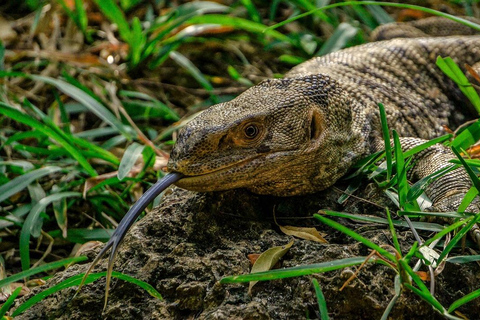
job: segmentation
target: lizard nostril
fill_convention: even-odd
[[[226,142],[227,134],[225,134],[219,139],[218,144],[218,149],[221,149],[224,144],[225,146]]]
[[[323,131],[322,119],[320,118],[322,117],[318,111],[314,110],[312,113],[311,117],[310,128],[310,140],[313,141],[318,139]]]

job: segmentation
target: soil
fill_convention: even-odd
[[[283,198],[258,196],[243,190],[215,193],[197,193],[175,188],[165,197],[161,205],[136,224],[125,239],[115,265],[116,270],[149,283],[163,295],[163,301],[153,298],[144,290],[128,282],[114,279],[107,308],[102,313],[105,283],[105,278],[87,286],[72,300],[76,287],[69,288],[50,296],[22,314],[18,319],[303,319],[319,319],[318,307],[312,283],[313,277],[318,280],[326,298],[330,319],[380,319],[386,307],[394,295],[394,270],[383,265],[371,263],[361,270],[357,278],[340,291],[339,289],[355,271],[355,267],[314,275],[257,283],[249,296],[247,284],[220,284],[219,280],[225,276],[249,273],[251,265],[246,255],[262,252],[274,246],[287,244],[292,238],[281,233],[273,221],[273,211],[281,225],[315,225],[319,231],[327,234],[328,244],[296,239],[294,245],[282,259],[280,267],[288,267],[329,261],[343,258],[368,255],[370,250],[354,240],[317,222],[310,217],[320,209],[326,208],[348,212],[383,215],[383,205],[390,203],[375,187],[365,186],[358,196],[374,200],[377,204],[351,197],[342,207],[337,202],[340,192],[335,188],[310,196]],[[436,277],[436,297],[447,308],[452,302],[480,287],[480,268],[476,263],[462,264],[447,264],[442,273]],[[432,307],[405,288],[388,319],[444,319]],[[387,225],[363,224],[345,219],[336,220],[381,245],[392,245]],[[85,271],[89,264],[73,266],[51,278],[45,286],[33,290],[32,295],[74,275]],[[458,310],[470,319],[478,319],[480,299],[475,299]],[[414,242],[411,230],[399,228],[398,233],[404,254]],[[96,255],[97,250],[90,252],[90,259]],[[427,232],[420,234],[426,238],[431,235]]]

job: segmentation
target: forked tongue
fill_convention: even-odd
[[[179,173],[169,173],[147,190],[142,196],[129,210],[121,221],[113,234],[102,250],[98,254],[83,277],[82,281],[77,290],[77,294],[84,284],[88,276],[101,259],[111,247],[111,250],[109,257],[106,278],[105,300],[104,309],[105,310],[107,304],[109,292],[110,283],[115,259],[118,252],[119,245],[121,244],[126,234],[138,217],[148,205],[151,202],[163,191],[172,184],[181,179],[183,175]]]

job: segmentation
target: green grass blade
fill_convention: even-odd
[[[320,318],[322,320],[329,320],[328,311],[325,298],[317,279],[312,279],[312,281],[315,291],[319,308]]]
[[[271,270],[257,273],[253,273],[242,275],[231,276],[225,277],[220,280],[221,284],[230,283],[234,283],[256,281],[260,281],[271,280],[302,276],[317,273],[321,273],[361,264],[365,261],[366,257],[354,257],[350,258],[347,258],[315,264],[306,265],[288,268]]]
[[[357,233],[342,225],[330,219],[324,217],[318,214],[314,214],[314,217],[319,220],[323,223],[341,232],[362,243],[371,249],[376,251],[383,256],[396,264],[396,259],[394,255],[388,251],[382,248],[371,241],[365,238]]]
[[[465,195],[461,203],[457,209],[458,212],[462,212],[466,211],[471,202],[474,200],[479,193],[479,190],[474,186],[472,186]]]
[[[13,291],[9,297],[4,303],[0,309],[0,319],[6,319],[4,317],[7,312],[13,304],[16,298],[19,294],[23,288],[20,286]]]
[[[279,61],[284,63],[289,64],[294,66],[306,61],[308,59],[305,59],[305,58],[287,54],[283,54],[278,57],[278,59]]]
[[[85,140],[76,137],[62,130],[54,123],[50,117],[49,117],[39,109],[25,99],[24,101],[24,105],[35,112],[42,122],[46,125],[65,141],[74,147],[76,144],[84,148],[89,151],[81,150],[78,151],[84,155],[89,153],[87,152],[92,152],[90,158],[96,158],[103,159],[112,163],[117,164],[119,163],[118,159],[111,153]]]
[[[314,9],[304,13],[285,20],[272,26],[268,27],[266,31],[270,31],[277,28],[289,23],[321,11],[323,11],[338,7],[357,5],[369,5],[393,7],[416,10],[420,11],[434,15],[444,17],[470,27],[473,29],[480,31],[480,25],[463,18],[459,17],[439,11],[424,7],[415,5],[377,1],[344,1],[346,2],[337,3],[319,8]]]
[[[388,224],[388,220],[384,218],[365,215],[358,214],[354,214],[339,212],[328,210],[323,210],[321,211],[330,216],[334,216],[361,221],[377,223],[386,225]],[[444,228],[441,224],[422,222],[413,221],[412,223],[415,228],[421,230],[431,231],[438,232],[443,230]],[[396,220],[392,220],[392,225],[399,227],[404,227],[408,228],[409,226],[406,221]],[[461,217],[465,217],[463,214]]]
[[[391,15],[386,12],[381,6],[373,5],[366,5],[367,8],[370,12],[375,18],[379,24],[384,24],[391,23],[395,22]]]
[[[0,186],[0,203],[4,201],[13,195],[21,191],[34,181],[40,178],[53,173],[61,170],[61,167],[51,166],[50,167],[46,167],[32,171],[18,177],[17,177],[5,184]]]
[[[407,165],[405,162],[403,153],[399,137],[396,131],[393,129],[394,152],[396,169],[397,173],[396,174],[398,178],[398,192],[399,202],[400,208],[407,211],[412,210],[420,211],[417,202],[408,202],[407,197],[410,188],[407,179],[406,175],[407,171]]]
[[[123,124],[104,106],[85,92],[73,85],[62,80],[44,76],[30,75],[24,73],[8,72],[0,72],[0,77],[23,77],[47,83],[54,86],[65,94],[79,102],[105,122],[115,128],[129,139],[132,138],[133,129]]]
[[[40,232],[38,226],[38,222],[37,220],[41,212],[44,211],[47,206],[52,203],[66,198],[72,197],[77,198],[75,197],[80,197],[83,195],[79,192],[62,192],[56,193],[50,195],[46,197],[42,197],[32,208],[30,211],[24,224],[24,226],[26,225],[28,220],[32,218],[32,225],[28,227],[30,234],[35,237],[40,237]]]
[[[440,264],[443,260],[450,252],[453,248],[471,229],[480,219],[480,214],[478,214],[460,230],[447,245],[443,251],[441,253],[438,259],[438,264]]]
[[[8,161],[0,161],[0,166],[8,165],[11,166],[19,167],[24,171],[30,171],[35,168],[33,164],[32,163],[25,160],[12,160]]]
[[[127,148],[124,154],[120,163],[118,171],[117,176],[120,181],[124,179],[128,174],[131,170],[135,164],[138,158],[141,154],[145,146],[134,142]]]
[[[391,301],[389,303],[382,316],[380,320],[387,320],[389,319],[389,315],[399,297],[400,297],[402,290],[401,279],[399,274],[395,275],[394,284],[395,294]]]
[[[463,220],[458,221],[446,227],[441,231],[437,234],[431,238],[425,241],[422,246],[427,246],[438,239],[442,238],[442,237],[465,224],[471,222],[474,217],[476,216],[471,216]]]
[[[388,223],[391,235],[393,240],[394,246],[400,256],[401,256],[402,252],[401,249],[395,229],[393,223],[390,212],[388,208],[386,208],[386,212],[388,220]]]
[[[172,51],[169,55],[172,60],[173,60],[192,75],[203,88],[210,92],[214,91],[213,90],[213,87],[210,82],[206,79],[199,69],[189,60],[183,55],[178,52],[174,51]]]
[[[480,120],[477,120],[477,121],[471,124],[466,128],[459,133],[452,142],[451,145],[459,149],[463,149],[465,150],[469,148],[473,145],[479,140],[480,140]]]
[[[359,20],[361,20],[363,24],[369,28],[370,29],[375,29],[379,24],[372,15],[370,11],[371,10],[367,10],[367,6],[364,6],[352,5],[352,8]],[[376,6],[371,6],[374,7]]]
[[[144,1],[140,0],[120,0],[120,5],[123,11],[127,12],[129,11],[135,6]]]
[[[431,295],[428,288],[427,287],[423,282],[416,272],[415,273],[412,269],[405,260],[406,260],[407,256],[403,259],[398,260],[400,266],[412,279],[417,285],[419,287],[420,291],[431,296]],[[404,283],[404,285],[406,284],[408,283]]]
[[[4,61],[5,59],[5,47],[3,43],[4,42],[0,42],[0,71],[4,71],[5,69]]]
[[[442,136],[441,136],[427,141],[408,150],[404,152],[404,158],[407,158],[428,148],[433,145],[442,143],[451,139],[453,135],[451,134],[447,134]]]
[[[294,40],[287,36],[277,31],[273,30],[268,30],[263,24],[257,23],[244,19],[236,17],[214,14],[209,15],[201,16],[196,16],[188,20],[187,23],[196,24],[209,24],[209,23],[222,25],[223,26],[229,26],[237,29],[259,34],[264,34],[282,42],[286,42],[295,45]]]
[[[329,37],[316,54],[318,56],[326,55],[326,54],[337,51],[345,47],[349,41],[355,37],[359,30],[359,28],[355,27],[351,24],[346,22],[343,22],[338,26],[330,37]]]
[[[417,274],[412,270],[404,259],[399,260],[401,266],[412,278],[418,286],[419,286],[420,290],[414,287],[408,283],[404,283],[404,286],[408,288],[427,302],[437,311],[444,316],[450,319],[461,320],[460,318],[450,315],[443,305],[430,293],[428,289]]]
[[[71,84],[62,80],[43,76],[29,75],[32,79],[44,82],[54,86],[65,94],[76,100],[82,104],[95,114],[101,119],[113,127],[114,127],[128,138],[131,139],[131,133],[134,132],[133,129],[127,126],[122,123],[105,107],[96,100],[92,98],[89,94]]]
[[[371,166],[375,166],[375,163],[379,161],[386,156],[385,152],[380,151],[359,160],[353,167],[358,169],[357,170],[344,178],[342,179],[350,179],[355,178],[355,177],[364,175],[364,173],[368,173]]]
[[[82,154],[87,155],[91,158],[95,158],[104,160],[109,162],[114,165],[119,165],[120,161],[114,154],[84,139],[75,136],[71,136],[72,141],[77,145],[85,149],[86,150],[82,150]]]
[[[107,242],[110,238],[113,233],[114,233],[115,229],[87,229],[79,228],[81,229],[70,228],[67,232],[67,240],[73,243],[78,243],[83,244],[90,241],[96,241]],[[54,238],[58,238],[63,237],[61,230],[49,231],[49,235]]]
[[[51,270],[57,269],[64,266],[74,263],[77,263],[89,259],[85,256],[76,257],[68,258],[45,264],[34,268],[17,273],[4,279],[0,280],[0,287],[3,287],[11,283],[13,283],[25,278],[32,276],[36,274]]]
[[[174,50],[179,44],[177,35],[171,36],[174,30],[178,28],[183,24],[187,23],[188,20],[197,15],[204,15],[208,13],[225,13],[231,9],[227,6],[213,2],[205,1],[197,1],[195,2],[189,2],[179,6],[177,8],[173,13],[172,16],[176,16],[174,20],[170,22],[160,22],[152,26],[148,31],[149,34],[153,34],[155,35],[147,44],[143,54],[147,56],[151,54],[155,51],[159,44],[162,44],[162,47],[173,45],[172,41],[177,43],[174,48],[167,49],[163,54],[157,55],[158,59],[162,59],[161,55],[168,55],[169,51]],[[161,64],[161,61],[157,61],[155,65]],[[183,30],[178,33],[182,33]]]
[[[459,160],[464,167],[468,174],[472,182],[474,187],[479,191],[480,191],[480,180],[476,174],[473,171],[460,154],[456,147],[452,147],[452,150]]]
[[[75,8],[77,16],[78,25],[83,34],[88,37],[87,29],[88,23],[87,13],[85,8],[84,5],[84,1],[82,0],[75,0]],[[89,41],[92,39],[88,39]]]
[[[257,23],[262,23],[262,20],[260,15],[258,11],[252,1],[253,0],[241,0],[242,5],[246,8],[249,15],[252,20],[253,21]]]
[[[446,311],[444,307],[428,292],[424,292],[416,288],[409,284],[404,284],[406,287],[416,294],[421,298],[427,302],[438,311],[442,314]]]
[[[451,165],[442,168],[439,170],[419,180],[409,188],[406,199],[407,202],[412,202],[416,200],[426,189],[431,182],[451,171],[459,167],[456,165]]]
[[[99,138],[104,138],[107,136],[113,135],[117,133],[118,132],[115,128],[109,127],[98,127],[100,128],[96,128],[83,131],[76,133],[73,134],[74,137],[77,137],[83,140],[84,139],[89,139],[91,140]]]
[[[59,228],[62,232],[62,234],[66,236],[68,228],[67,204],[67,200],[68,199],[65,198],[52,202],[53,211],[54,213],[55,219]],[[53,190],[57,191],[59,189],[55,184],[54,188],[56,189],[52,188],[52,192]]]
[[[326,14],[320,10],[316,10],[316,3],[321,3],[319,2],[315,2],[308,0],[291,0],[291,3],[302,9],[309,10],[315,10],[315,11],[312,13],[324,21],[333,26],[335,24],[334,23],[330,17]]]
[[[176,121],[180,120],[180,116],[174,110],[169,107],[164,103],[144,93],[132,91],[123,90],[119,92],[119,96],[129,98],[140,99],[136,100],[121,101],[124,103],[130,103],[158,110],[161,114],[159,116],[167,120]],[[144,99],[146,101],[140,101]]]
[[[92,40],[90,35],[87,31],[88,23],[87,14],[84,5],[84,1],[80,0],[75,0],[75,11],[70,10],[68,6],[64,0],[56,0],[56,2],[60,4],[65,12],[73,22],[77,25],[80,30],[85,36],[89,42]]]
[[[80,22],[78,19],[78,15],[76,15],[74,11],[70,10],[69,6],[66,4],[65,0],[56,0],[56,1],[62,8],[72,21],[74,21],[81,30],[80,23]]]
[[[452,58],[448,57],[444,58],[440,57],[437,57],[436,63],[439,68],[451,79],[457,84],[459,88],[462,92],[469,100],[475,108],[480,115],[480,98],[474,87],[470,84],[467,78],[462,70],[455,63]]]
[[[380,117],[382,129],[383,137],[385,148],[385,152],[387,168],[387,177],[386,182],[390,181],[392,174],[393,167],[392,164],[392,154],[391,141],[388,127],[387,118],[384,106],[383,104],[379,103],[378,105],[379,107]]]
[[[450,212],[437,212],[415,211],[404,211],[400,210],[396,212],[399,216],[420,217],[442,217],[455,219],[462,218],[462,219],[470,215],[468,213]],[[443,227],[440,228],[443,230]]]
[[[121,37],[125,42],[129,43],[132,37],[132,33],[128,22],[123,12],[120,7],[116,4],[114,0],[94,0],[94,1],[106,17],[117,25],[119,33]]]
[[[411,247],[410,248],[406,255],[402,258],[407,264],[410,263],[412,257],[417,253],[418,249],[418,242],[415,241]],[[402,276],[402,272],[400,275]],[[406,282],[410,283],[409,281]]]
[[[50,295],[69,287],[81,285],[80,284],[84,275],[83,273],[74,276],[63,281],[58,284],[38,293],[34,296],[26,301],[22,304],[13,312],[12,316],[17,316],[37,303],[41,301]],[[113,277],[130,282],[144,289],[152,296],[161,300],[162,298],[161,294],[154,288],[150,284],[136,279],[130,276],[117,272],[113,271],[112,276]],[[106,272],[102,272],[100,273],[90,274],[86,279],[84,284],[89,284],[106,275]]]
[[[97,176],[97,173],[80,152],[59,134],[47,126],[27,115],[22,113],[6,104],[0,102],[0,113],[11,118],[16,121],[20,122],[33,128],[39,131],[57,141],[72,157],[76,159],[83,168],[87,171],[90,176]]]
[[[480,297],[480,289],[478,289],[472,292],[453,302],[448,309],[448,312],[451,312],[463,305],[479,297]]]
[[[480,168],[480,160],[478,159],[465,159],[464,157],[465,162],[470,166],[471,166],[475,167]],[[452,163],[459,164],[461,164],[460,160],[454,159],[453,159],[449,161]]]
[[[130,46],[130,64],[134,67],[140,63],[142,59],[142,53],[145,48],[147,42],[147,38],[142,28],[141,22],[138,17],[134,17],[132,23],[132,27],[130,37],[128,41]]]
[[[24,223],[21,230],[19,243],[21,260],[22,270],[28,270],[30,266],[29,246],[30,236],[38,237],[40,234],[41,224],[39,227],[39,221],[40,213],[51,203],[67,197],[81,197],[81,193],[77,192],[65,192],[53,194],[43,198],[39,201],[33,206]]]
[[[468,255],[466,256],[459,256],[451,257],[446,259],[446,262],[463,264],[464,263],[468,263],[473,262],[480,261],[480,255]]]
[[[361,184],[361,179],[353,179],[352,183],[349,184],[347,188],[338,199],[337,202],[337,203],[342,204],[357,190],[360,188]]]

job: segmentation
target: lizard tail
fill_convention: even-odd
[[[76,296],[84,284],[88,276],[96,265],[98,264],[100,260],[110,248],[112,249],[109,256],[106,279],[105,300],[104,307],[104,311],[107,304],[110,284],[114,262],[118,252],[119,247],[128,231],[138,217],[148,205],[150,203],[163,191],[169,186],[181,179],[183,175],[179,173],[170,173],[160,180],[144,193],[142,197],[133,205],[121,221],[113,234],[109,240],[93,261],[83,277],[75,295]]]

